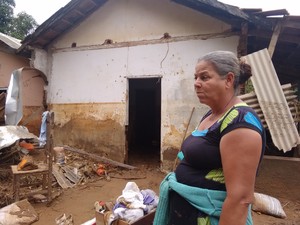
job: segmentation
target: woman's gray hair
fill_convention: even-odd
[[[220,76],[225,78],[226,75],[230,72],[232,72],[235,76],[234,85],[234,89],[237,93],[239,86],[240,72],[241,72],[239,59],[237,57],[233,52],[227,51],[213,51],[199,58],[198,62],[203,61],[205,61],[211,63],[216,71]]]

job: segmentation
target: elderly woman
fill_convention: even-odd
[[[253,200],[256,174],[265,149],[265,132],[261,122],[255,111],[237,97],[240,85],[251,77],[251,66],[238,60],[232,52],[224,51],[216,51],[208,54],[199,59],[195,67],[194,82],[195,92],[200,102],[207,105],[211,108],[204,116],[192,134],[186,138],[178,155],[180,162],[175,171],[167,175],[160,187],[160,200],[154,221],[155,225],[252,225],[251,204]]]

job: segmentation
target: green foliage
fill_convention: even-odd
[[[0,32],[7,34],[8,34],[8,29],[9,31],[10,24],[13,18],[13,10],[15,6],[15,4],[14,0],[0,0]]]
[[[31,33],[36,29],[38,25],[34,18],[30,15],[25,12],[21,12],[17,14],[17,17],[12,20],[10,32],[10,36],[14,37],[18,39],[24,39],[27,35]]]
[[[25,38],[26,36],[30,34],[36,29],[38,25],[34,18],[30,15],[25,12],[22,12],[18,13],[16,17],[14,17],[14,12],[13,12],[15,5],[15,1],[13,0],[0,0],[0,32],[21,40]]]
[[[245,83],[245,93],[249,93],[255,90],[254,89],[254,88],[252,83],[250,79]]]

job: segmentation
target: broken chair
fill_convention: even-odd
[[[11,168],[13,180],[13,195],[15,201],[20,201],[20,188],[25,187],[36,185],[41,185],[42,190],[34,192],[29,193],[28,195],[33,195],[37,193],[46,194],[48,203],[52,201],[52,174],[53,152],[53,137],[52,131],[53,133],[54,119],[54,113],[50,111],[47,115],[46,124],[46,142],[45,146],[41,148],[36,150],[44,154],[42,163],[38,164],[36,169],[26,170],[20,170],[17,165],[12,165]],[[21,179],[26,176],[33,176],[35,179],[35,183],[26,183]],[[40,177],[43,179],[38,179]]]

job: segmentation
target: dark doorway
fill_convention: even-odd
[[[141,163],[146,164],[153,163],[159,165],[160,159],[160,143],[161,107],[161,78],[158,77],[154,78],[149,78],[129,79],[129,120],[127,136],[128,150],[128,164],[136,164]]]

